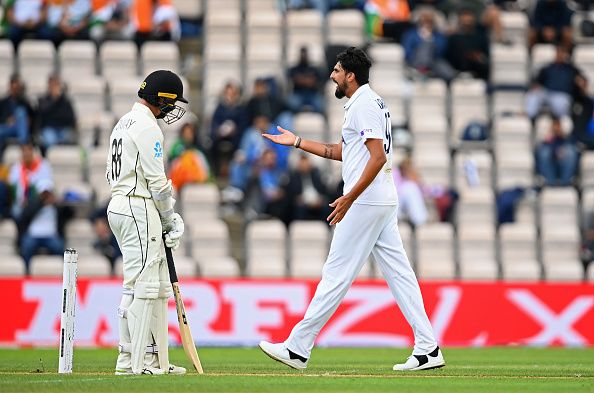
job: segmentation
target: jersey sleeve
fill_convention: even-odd
[[[382,118],[383,114],[380,107],[370,100],[361,110],[357,111],[354,121],[354,125],[360,137],[365,140],[370,139],[383,139],[384,131],[382,128]]]
[[[167,180],[164,169],[164,165],[163,156],[164,152],[163,143],[163,135],[157,127],[148,127],[137,135],[135,139],[139,154],[140,166],[142,167],[149,191],[153,191],[158,192],[166,186]]]

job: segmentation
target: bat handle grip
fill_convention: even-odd
[[[172,252],[172,250],[164,244],[165,252],[166,257],[169,271],[170,281],[172,284],[178,282],[178,279],[174,263]],[[163,240],[165,239],[165,235],[163,235]]]

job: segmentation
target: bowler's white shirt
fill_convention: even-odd
[[[368,83],[359,87],[344,106],[345,114],[342,130],[342,175],[344,182],[344,194],[350,192],[360,178],[371,154],[364,143],[369,139],[382,139],[387,158],[386,162],[374,180],[361,194],[354,203],[373,205],[394,205],[398,203],[398,199],[391,171],[392,166],[391,153],[391,128],[390,115],[387,107],[382,98],[371,89]]]
[[[155,117],[148,107],[139,103],[135,103],[131,111],[124,115],[115,126],[110,137],[110,149],[107,159],[107,171],[106,175],[111,185],[112,195],[137,196],[151,199],[151,191],[158,191],[165,187],[167,181],[164,170],[163,154],[165,153],[163,145],[164,137]]]

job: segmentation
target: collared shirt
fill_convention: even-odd
[[[135,103],[131,111],[124,115],[115,126],[110,137],[110,149],[107,159],[107,168],[106,175],[112,189],[112,195],[137,196],[151,199],[151,191],[157,192],[164,188],[167,182],[164,168],[163,155],[165,151],[163,145],[164,137],[155,117],[148,107],[139,103]]]
[[[350,192],[360,178],[366,165],[370,158],[370,153],[365,144],[368,139],[382,139],[387,160],[374,180],[361,194],[354,203],[374,205],[397,205],[398,199],[391,171],[392,166],[391,151],[391,124],[389,111],[382,98],[372,90],[369,84],[359,87],[344,106],[345,114],[342,130],[342,175],[344,182],[344,194]]]

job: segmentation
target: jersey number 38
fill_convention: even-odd
[[[122,167],[122,152],[123,148],[122,143],[122,138],[118,139],[113,139],[111,146],[111,174],[112,180],[118,180],[120,176]]]

